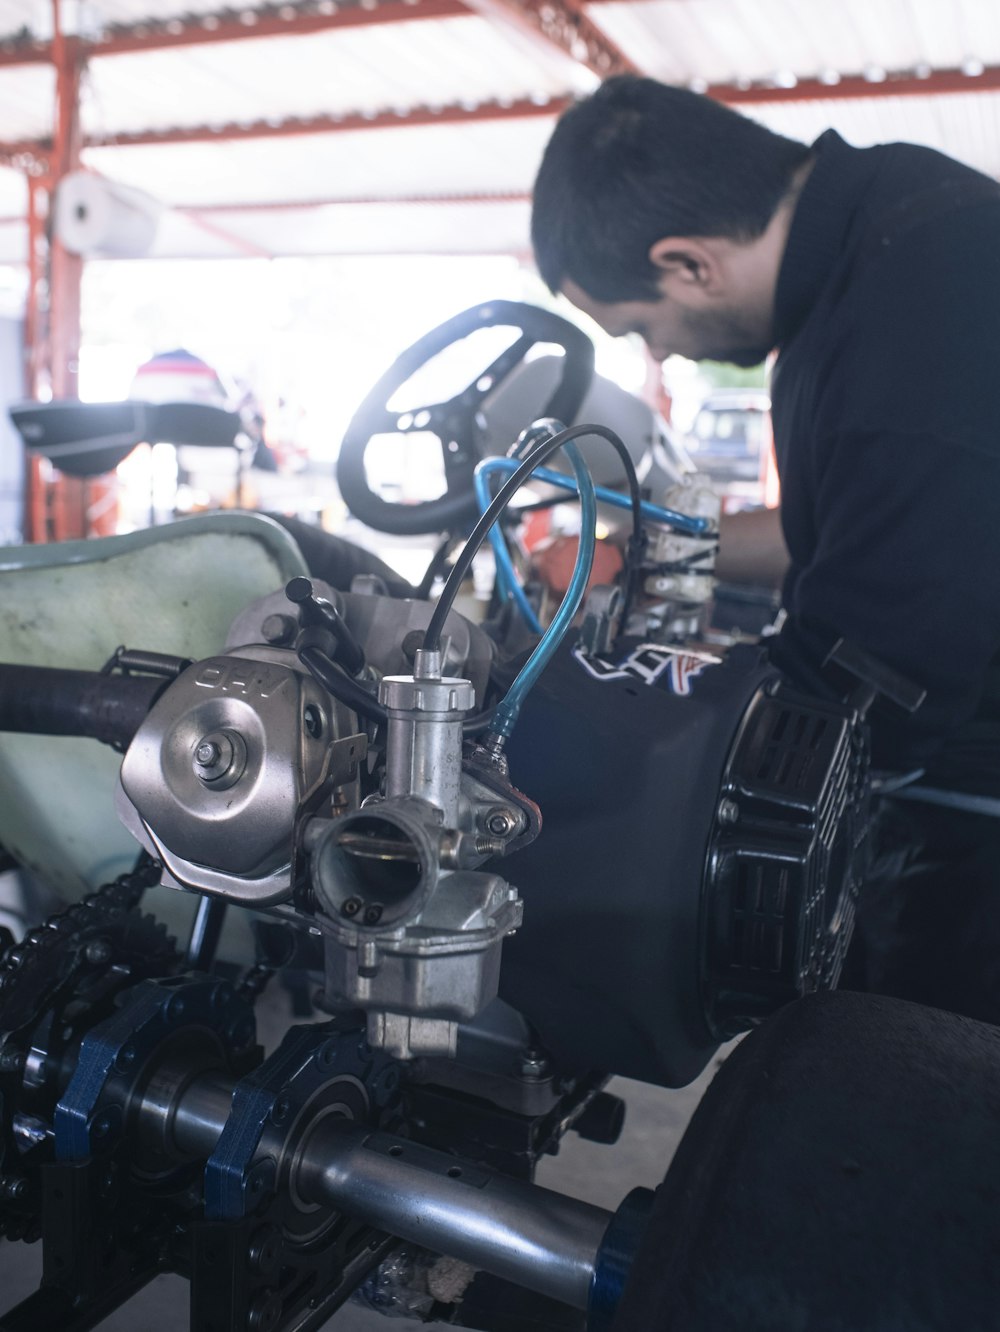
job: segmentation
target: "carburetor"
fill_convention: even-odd
[[[368,1042],[398,1057],[455,1054],[458,1022],[474,1017],[497,992],[502,939],[521,923],[522,907],[517,891],[496,874],[476,868],[488,858],[529,842],[541,827],[537,808],[507,782],[505,763],[479,748],[463,766],[463,717],[475,704],[471,681],[442,675],[440,652],[416,651],[413,675],[383,677],[378,695],[388,715],[385,791],[368,797],[357,811],[332,820],[312,819],[304,843],[311,857],[311,877],[326,939],[326,1006],[363,1008],[368,1015]]]

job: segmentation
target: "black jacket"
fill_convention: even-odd
[[[872,715],[875,763],[889,767],[929,766],[969,784],[974,769],[998,770],[1000,732],[988,694],[991,667],[1000,653],[1000,185],[931,150],[897,143],[858,151],[829,131],[815,145],[816,161],[795,210],[778,283],[776,302],[777,359],[772,387],[776,451],[782,487],[782,520],[792,563],[783,594],[789,617],[772,651],[775,660],[797,680],[817,686],[830,678],[821,661],[838,636],[855,643],[927,690],[926,701],[912,718],[878,704]]]

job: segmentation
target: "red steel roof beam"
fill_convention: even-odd
[[[45,41],[15,39],[17,40],[0,41],[0,67],[53,63],[53,43]]]
[[[338,29],[468,15],[468,8],[459,0],[370,0],[365,3],[354,3],[330,6],[331,12],[313,12],[314,6],[301,9],[288,5],[261,11],[248,10],[236,17],[231,9],[222,13],[109,28],[102,37],[89,43],[91,57],[102,57],[158,49],[283,36],[305,36]]]
[[[91,58],[190,46],[284,36],[306,36],[325,31],[416,20],[468,16],[469,8],[459,0],[361,0],[321,11],[314,5],[300,8],[288,5],[236,15],[233,11],[107,27],[101,35],[93,38],[65,37],[64,41]],[[0,67],[53,62],[52,42],[16,40],[0,43]]]
[[[506,103],[485,103],[475,106],[414,107],[410,112],[386,111],[371,114],[353,113],[282,121],[137,131],[101,139],[88,139],[85,147],[142,145],[165,143],[210,142],[399,127],[558,116],[572,101],[568,96],[541,102],[522,100]],[[936,70],[926,77],[896,75],[878,83],[854,75],[829,84],[817,79],[800,80],[792,89],[760,84],[741,88],[734,84],[710,84],[705,94],[730,105],[850,99],[861,100],[900,96],[963,94],[1000,91],[1000,66],[987,66],[980,75],[968,75],[959,70]],[[0,164],[23,166],[29,159],[44,159],[52,150],[51,140],[0,142]]]
[[[841,76],[837,81],[829,82],[815,78],[799,79],[792,87],[779,87],[764,83],[745,86],[729,83],[709,85],[705,90],[710,97],[730,105],[744,105],[836,100],[867,100],[890,97],[942,95],[997,91],[1000,87],[1000,66],[986,66],[977,74],[967,73],[961,69],[932,69],[924,77],[910,72],[887,73],[884,79],[874,80],[859,75]]]
[[[505,103],[486,103],[471,107],[458,105],[435,107],[420,106],[404,111],[384,111],[370,114],[352,113],[273,121],[128,132],[102,138],[88,138],[87,147],[148,145],[170,143],[220,142],[247,139],[277,138],[322,133],[436,125],[450,125],[559,115],[571,102],[567,96],[540,102],[521,100]]]
[[[465,0],[471,10],[492,22],[511,25],[548,50],[556,48],[603,79],[619,73],[642,73],[631,60],[588,16],[581,0]]]

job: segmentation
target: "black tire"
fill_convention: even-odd
[[[896,999],[849,993],[812,995],[783,1009],[742,1043],[721,1069],[698,1108],[660,1190],[614,1323],[615,1332],[947,1332],[1000,1328],[1000,1029]]]

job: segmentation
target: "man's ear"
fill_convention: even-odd
[[[651,264],[664,275],[669,284],[678,283],[685,287],[695,287],[711,291],[721,276],[716,256],[711,247],[703,240],[696,238],[665,237],[655,242],[650,248],[648,255]]]

